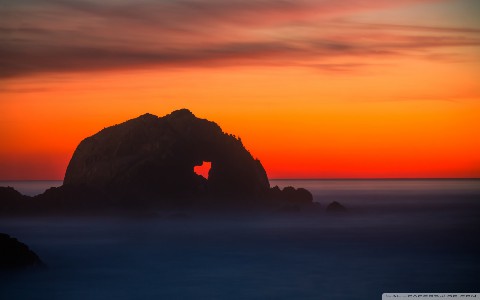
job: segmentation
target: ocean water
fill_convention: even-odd
[[[0,275],[0,299],[367,299],[380,299],[383,292],[480,292],[480,180],[272,180],[272,185],[304,187],[312,192],[315,200],[323,207],[332,201],[339,201],[347,207],[348,213],[332,216],[326,213],[308,214],[193,215],[181,218],[173,218],[167,214],[154,218],[79,218],[0,218],[0,231],[16,237],[30,246],[49,267],[44,270]]]

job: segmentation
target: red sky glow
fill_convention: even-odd
[[[148,112],[162,117],[175,109],[189,108],[196,116],[214,121],[226,132],[239,136],[252,155],[260,159],[270,178],[355,178],[480,177],[480,17],[480,2],[475,0],[387,0],[347,1],[191,0],[98,1],[88,0],[0,0],[0,151],[0,180],[62,179],[71,155],[80,141],[102,129]]]

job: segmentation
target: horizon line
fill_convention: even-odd
[[[296,178],[268,178],[268,180],[282,180],[286,181],[288,180],[292,181],[299,180],[297,181],[306,180],[311,181],[318,180],[322,180],[326,181],[333,180],[480,180],[480,177],[373,177],[369,178],[355,177],[340,177],[326,178],[304,177],[298,177]],[[25,181],[63,181],[63,179],[0,179],[0,182]]]
[[[480,180],[480,177],[337,177],[333,178],[269,178],[269,180],[454,180],[452,179],[459,180]]]

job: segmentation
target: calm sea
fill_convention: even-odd
[[[332,201],[340,201],[349,211],[342,215],[330,215],[324,212],[309,215],[287,214],[255,214],[239,216],[223,215],[193,215],[180,219],[171,217],[167,214],[152,218],[74,218],[68,217],[46,218],[0,218],[0,232],[5,232],[28,244],[49,265],[47,270],[0,275],[0,299],[327,299],[380,299],[383,292],[480,292],[480,180],[272,180],[272,185],[304,187],[312,191],[315,200],[323,207]],[[34,195],[51,186],[58,186],[62,182],[9,182],[24,194]]]
[[[477,194],[480,193],[480,179],[386,179],[344,180],[346,179],[338,180],[296,179],[274,179],[270,181],[271,186],[277,185],[282,188],[286,186],[302,187],[311,191],[317,200],[325,196],[334,195],[340,192],[353,195],[377,193],[401,193],[405,194],[420,193],[473,193]],[[12,186],[23,194],[33,196],[42,193],[48,188],[61,186],[63,182],[59,180],[32,180],[30,181],[0,181],[0,186]]]

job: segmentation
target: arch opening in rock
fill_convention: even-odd
[[[203,161],[201,165],[194,166],[194,173],[203,177],[208,180],[209,174],[209,172],[211,168],[211,162],[205,161]]]

